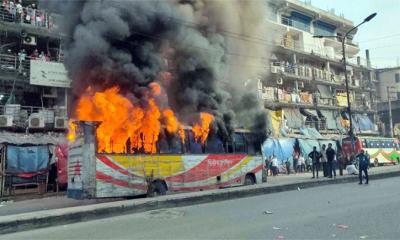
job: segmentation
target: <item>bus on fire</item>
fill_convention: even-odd
[[[168,191],[174,192],[193,191],[221,188],[259,183],[266,181],[264,162],[260,153],[262,141],[247,131],[235,131],[232,141],[223,141],[214,134],[209,134],[204,144],[195,140],[191,130],[184,129],[185,139],[160,137],[156,145],[157,150],[150,153],[139,150],[131,154],[131,141],[126,141],[125,152],[116,154],[104,152],[98,148],[96,134],[97,122],[81,122],[76,124],[74,140],[70,142],[68,164],[69,174],[67,195],[72,198],[92,198],[113,197],[134,196],[147,194],[148,196],[163,195]]]

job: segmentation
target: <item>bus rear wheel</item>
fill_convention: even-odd
[[[154,197],[159,196],[166,195],[166,193],[167,189],[165,185],[162,181],[153,181],[149,187],[147,195],[149,197]]]
[[[254,185],[255,183],[255,179],[253,175],[251,174],[247,174],[245,177],[244,181],[244,185]]]

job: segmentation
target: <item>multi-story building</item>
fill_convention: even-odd
[[[296,0],[286,0],[284,1],[267,1],[272,12],[268,21],[269,28],[273,31],[275,49],[270,59],[270,67],[271,75],[259,83],[260,95],[264,101],[266,108],[270,110],[271,121],[275,135],[297,133],[304,127],[316,128],[322,134],[342,134],[347,132],[348,122],[347,101],[342,52],[342,44],[340,38],[313,38],[317,35],[342,36],[354,26],[352,22],[344,18]],[[377,134],[377,113],[376,109],[377,95],[375,86],[377,82],[374,69],[371,69],[368,50],[365,63],[362,63],[362,59],[356,56],[359,52],[359,45],[352,40],[357,31],[353,31],[346,40],[345,44],[347,59],[347,72],[349,80],[350,98],[354,129],[357,134]]]
[[[376,69],[377,78],[379,82],[378,89],[379,96],[378,111],[380,118],[384,124],[384,129],[382,133],[388,136],[400,136],[400,67],[394,67],[392,68],[386,68]],[[392,121],[389,120],[391,117]]]
[[[10,132],[28,131],[37,132],[63,132],[67,126],[66,116],[67,98],[67,92],[70,84],[62,59],[61,42],[64,37],[60,32],[55,21],[57,16],[36,8],[36,5],[18,6],[18,1],[3,1],[0,10],[0,127],[3,131]]]

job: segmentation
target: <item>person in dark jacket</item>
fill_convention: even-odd
[[[333,144],[329,143],[326,152],[328,167],[328,174],[329,178],[332,178],[332,172],[333,174],[333,175],[336,179],[336,162],[335,164],[336,158],[336,153],[334,149],[333,150],[332,145]]]
[[[370,160],[369,159],[368,155],[365,154],[363,149],[361,152],[357,157],[359,161],[359,184],[362,184],[362,172],[364,172],[366,179],[365,185],[366,183],[367,185],[369,180],[368,175],[368,169]]]
[[[312,165],[313,177],[311,178],[315,178],[315,171],[317,179],[319,174],[318,175],[320,165],[320,161],[321,155],[317,150],[316,146],[314,146],[313,149],[313,151],[309,153],[308,157],[312,160]]]

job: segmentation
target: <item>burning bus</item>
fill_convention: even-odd
[[[195,191],[261,183],[266,181],[266,176],[264,162],[258,151],[260,146],[249,131],[235,131],[233,141],[224,143],[215,136],[208,136],[204,142],[196,140],[195,130],[188,128],[182,130],[184,136],[183,140],[174,139],[168,142],[160,139],[151,147],[153,143],[146,142],[143,136],[139,136],[140,148],[133,147],[132,142],[127,139],[123,152],[117,147],[119,153],[105,151],[99,147],[98,130],[102,123],[96,122],[78,122],[74,132],[75,136],[69,147],[68,170],[69,168],[68,196],[76,199],[87,198],[118,197],[144,195],[152,196],[163,195],[168,191],[172,192]],[[149,148],[144,147],[148,144]]]
[[[261,154],[261,148],[262,138],[246,130],[234,131],[228,137],[224,139],[212,114],[206,112],[192,113],[191,126],[181,123],[170,108],[161,108],[155,98],[161,94],[159,85],[153,83],[150,91],[140,104],[133,102],[116,87],[101,91],[93,91],[89,88],[87,93],[81,96],[76,105],[76,112],[77,122],[71,122],[68,137],[70,141],[69,148],[68,171],[68,196],[72,198],[93,198],[134,196],[147,194],[148,196],[163,195],[167,192],[196,191],[259,183],[266,180],[263,160]]]

